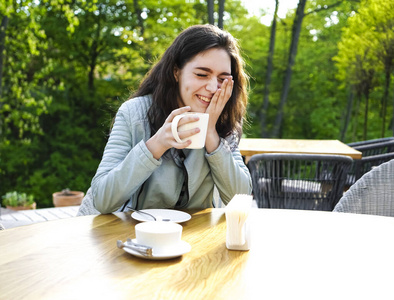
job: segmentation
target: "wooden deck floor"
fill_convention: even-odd
[[[49,221],[53,220],[66,218],[75,217],[78,211],[79,206],[69,206],[65,207],[47,208],[31,210],[15,211],[4,208],[0,208],[0,224],[2,224],[5,229],[41,222]]]

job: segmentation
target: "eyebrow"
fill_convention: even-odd
[[[198,69],[200,70],[212,73],[213,72],[210,68],[202,67],[197,67],[194,69]],[[222,75],[231,76],[231,73],[226,72],[223,72],[219,74]]]

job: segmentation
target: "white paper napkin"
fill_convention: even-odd
[[[253,197],[251,195],[241,194],[236,194],[228,204],[225,209],[227,229],[226,241],[226,245],[228,249],[235,250],[249,250],[250,246],[250,228],[248,223],[248,219],[252,204]]]

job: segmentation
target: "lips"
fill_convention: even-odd
[[[211,98],[206,97],[201,95],[197,95],[198,98],[203,101],[207,103],[210,103],[211,102]]]

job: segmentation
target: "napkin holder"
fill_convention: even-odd
[[[226,231],[226,247],[230,250],[249,250],[251,245],[251,229],[249,215],[252,205],[252,195],[242,195],[236,194],[226,207],[225,211],[227,228]]]

